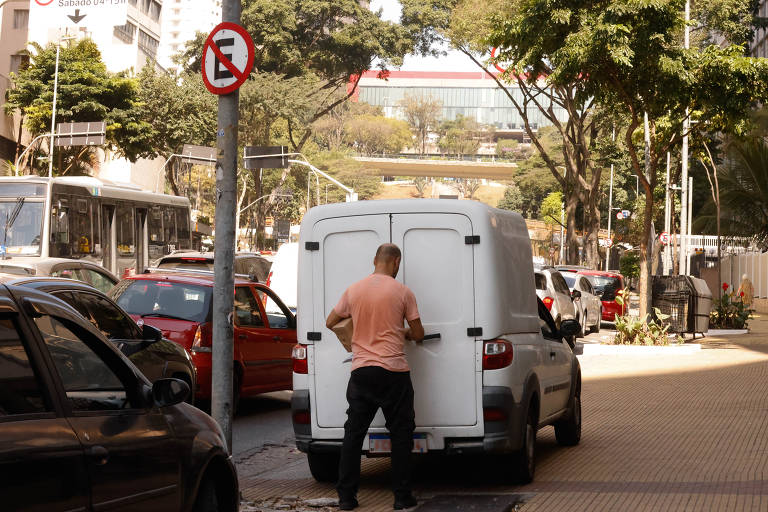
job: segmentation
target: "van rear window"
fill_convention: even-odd
[[[547,288],[547,283],[546,278],[543,274],[537,273],[535,273],[535,281],[536,289],[541,290],[546,290]]]
[[[210,287],[163,281],[133,280],[122,292],[117,299],[117,303],[130,314],[145,317],[170,318],[202,323],[208,320],[211,303],[212,288]]]

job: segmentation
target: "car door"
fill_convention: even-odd
[[[595,296],[594,291],[589,280],[584,277],[580,277],[580,287],[582,291],[582,295],[586,308],[586,312],[588,320],[585,320],[585,327],[595,325],[599,320],[599,299]]]
[[[59,391],[70,424],[85,450],[87,471],[91,484],[92,509],[125,512],[145,512],[149,510],[176,510],[180,502],[180,449],[162,411],[153,405],[146,405],[142,390],[143,384],[133,371],[107,343],[65,314],[60,314],[44,305],[36,310],[46,312],[34,318],[34,324],[46,350],[46,355],[55,371]]]
[[[86,470],[83,447],[61,409],[61,404],[56,401],[50,376],[40,356],[39,348],[22,318],[16,314],[0,314],[0,476],[0,507],[4,510],[23,510],[33,512],[46,512],[55,510],[84,511],[89,507],[88,477]],[[0,298],[5,307],[7,298]]]
[[[265,387],[269,387],[276,377],[275,370],[277,347],[264,322],[260,302],[249,285],[236,285],[234,304],[235,358],[239,357],[243,367],[243,379],[242,386],[244,392],[258,392]]]
[[[264,305],[266,323],[273,342],[276,346],[275,361],[275,384],[277,389],[292,389],[292,362],[291,355],[293,347],[297,341],[295,317],[269,288],[254,287],[253,289],[259,298],[259,303]]]
[[[567,405],[571,379],[570,370],[572,351],[559,334],[553,318],[541,300],[537,300],[543,346],[539,358],[540,362],[541,410],[541,421],[560,412]]]
[[[562,320],[569,319],[573,319],[576,317],[575,310],[575,306],[571,298],[570,291],[563,277],[559,272],[553,271],[550,275],[558,304],[558,309],[561,319]]]

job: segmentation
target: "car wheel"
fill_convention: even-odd
[[[582,426],[581,407],[581,380],[578,376],[574,392],[570,398],[568,410],[565,417],[554,424],[556,440],[561,446],[575,446],[580,442]]]
[[[211,478],[205,478],[201,483],[198,492],[197,498],[192,512],[216,512],[219,510],[219,506],[216,487],[214,480]]]
[[[536,408],[533,402],[529,406],[524,429],[522,447],[515,457],[515,470],[518,483],[523,484],[529,483],[533,480],[535,472],[535,456],[536,438],[538,419]]]
[[[584,338],[585,334],[585,324],[586,314],[582,314],[580,318],[577,316],[576,320],[579,322],[580,328],[579,332],[577,333],[575,337],[578,338]]]
[[[602,309],[600,309],[597,317],[597,321],[594,327],[593,328],[592,332],[597,333],[599,333],[601,328],[602,316]]]
[[[339,473],[339,469],[340,453],[314,453],[310,452],[307,454],[310,471],[314,479],[319,482],[329,483],[334,483],[338,481]]]

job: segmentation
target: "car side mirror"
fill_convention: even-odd
[[[566,319],[561,322],[560,329],[560,335],[563,337],[569,337],[574,336],[578,334],[581,328],[580,324],[577,320],[573,319]]]
[[[574,300],[578,299],[582,297],[581,291],[573,289],[571,293],[571,299]]]
[[[155,381],[152,387],[152,397],[155,404],[159,407],[166,407],[180,403],[186,399],[190,392],[188,384],[182,380],[173,378],[166,378]]]
[[[160,341],[162,338],[162,331],[154,326],[149,325],[145,323],[142,327],[142,336],[145,341],[154,342]]]

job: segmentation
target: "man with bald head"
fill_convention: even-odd
[[[395,244],[382,244],[375,254],[373,274],[350,286],[327,318],[326,326],[330,329],[343,319],[351,317],[353,324],[352,349],[352,370],[347,390],[348,409],[343,446],[341,453],[337,488],[340,510],[352,510],[358,506],[357,495],[360,473],[362,443],[378,408],[382,409],[391,438],[394,503],[394,510],[412,508],[418,504],[410,492],[410,461],[415,426],[413,405],[414,396],[409,367],[403,350],[406,339],[421,341],[424,334],[414,294],[407,286],[395,280],[401,260],[401,251]]]

